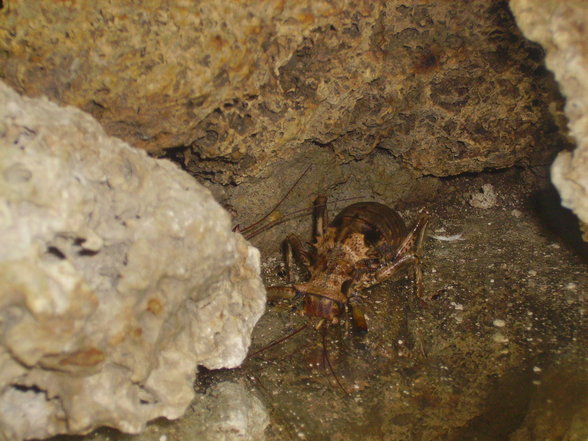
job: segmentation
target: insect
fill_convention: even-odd
[[[362,291],[386,280],[404,270],[411,268],[414,272],[414,291],[422,300],[424,290],[421,263],[425,235],[430,216],[425,209],[421,210],[415,223],[409,230],[399,214],[388,206],[375,202],[360,202],[347,206],[329,224],[327,210],[327,197],[320,194],[313,203],[313,240],[305,245],[296,235],[290,234],[284,242],[286,251],[285,255],[288,285],[266,287],[269,304],[284,299],[290,300],[303,299],[303,314],[320,319],[315,328],[322,331],[323,361],[330,371],[341,390],[348,395],[331,364],[328,356],[326,333],[329,324],[337,324],[344,311],[349,310],[354,328],[358,333],[367,332],[367,322],[361,306]],[[236,228],[248,239],[286,220],[305,215],[306,210],[299,210],[286,217],[274,216],[278,207],[292,191],[293,186],[264,218],[244,229]],[[310,275],[306,282],[292,284],[292,270],[294,258],[302,263]],[[308,323],[248,355],[252,358],[292,337],[307,328]],[[294,185],[309,171],[308,167]],[[265,220],[270,220],[266,225],[262,225]]]
[[[367,323],[359,301],[361,291],[389,279],[403,270],[410,268],[414,269],[414,284],[416,296],[423,298],[423,279],[421,263],[425,235],[430,216],[425,209],[421,210],[414,225],[408,230],[399,214],[388,206],[375,202],[362,202],[348,205],[328,224],[325,196],[319,196],[314,202],[313,229],[313,241],[306,248],[296,235],[289,235],[286,240],[286,265],[289,282],[292,278],[291,271],[294,257],[302,263],[310,275],[309,281],[281,286],[268,287],[268,301],[302,297],[304,304],[303,314],[321,318],[319,326],[326,322],[335,324],[346,309],[350,311],[355,330],[362,332],[367,332]]]

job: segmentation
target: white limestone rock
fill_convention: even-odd
[[[178,430],[181,439],[191,439],[203,441],[261,441],[265,440],[264,432],[270,421],[268,412],[260,400],[256,397],[241,384],[225,381],[211,387],[206,394],[198,395],[194,402],[199,406],[188,418],[190,424]]]
[[[552,166],[552,181],[560,193],[563,205],[573,210],[584,224],[588,226],[588,47],[586,43],[588,36],[588,3],[584,0],[549,1],[539,0],[511,0],[510,5],[519,26],[527,37],[541,44],[546,49],[546,65],[554,74],[566,99],[565,113],[568,118],[570,132],[578,147],[572,152],[561,152]],[[588,241],[588,227],[585,232],[585,237]]]
[[[141,431],[148,420],[161,416],[179,418],[192,399],[196,365],[209,368],[234,367],[241,363],[250,343],[250,332],[264,309],[265,293],[259,274],[259,253],[231,229],[230,218],[205,188],[169,161],[155,160],[117,139],[109,137],[92,117],[72,107],[61,108],[45,99],[23,98],[0,82],[0,439],[13,440],[47,437],[59,433],[84,433],[104,424],[133,434]]]

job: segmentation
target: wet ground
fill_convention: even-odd
[[[327,354],[340,383],[340,387],[325,361],[320,332],[307,329],[284,343],[246,362],[242,370],[252,388],[256,389],[273,416],[267,439],[352,440],[503,440],[521,433],[525,425],[542,424],[529,420],[531,408],[536,419],[541,412],[552,414],[551,405],[569,419],[587,400],[578,393],[588,385],[585,344],[587,340],[585,315],[588,283],[585,248],[574,240],[574,221],[558,208],[553,193],[547,190],[525,193],[525,186],[513,184],[513,176],[489,175],[487,181],[496,180],[491,190],[497,195],[496,204],[487,208],[474,208],[469,201],[481,182],[477,179],[456,181],[463,192],[455,192],[449,200],[429,206],[433,218],[430,233],[439,239],[427,239],[424,263],[427,303],[413,297],[410,279],[392,280],[365,292],[364,307],[368,310],[369,332],[363,336],[353,335],[346,323],[328,329]],[[257,326],[255,348],[298,328],[306,319],[274,306]],[[566,379],[579,386],[568,391],[575,396],[537,403],[537,397],[561,368],[566,370]],[[266,266],[269,274],[279,273],[272,258]],[[546,433],[551,440],[563,437],[563,433]],[[561,424],[550,424],[560,430]],[[588,421],[582,430],[588,431]]]
[[[267,440],[357,441],[410,440],[477,440],[481,441],[588,440],[588,332],[586,316],[588,301],[588,248],[580,240],[575,218],[559,207],[556,195],[549,187],[535,185],[540,180],[526,179],[524,173],[513,172],[460,178],[443,182],[445,197],[428,203],[432,221],[425,247],[424,267],[425,289],[429,300],[422,302],[414,297],[409,276],[388,281],[363,293],[369,329],[366,335],[355,335],[346,320],[323,333],[312,328],[315,323],[293,311],[291,304],[283,303],[270,307],[255,329],[252,353],[308,323],[307,327],[284,342],[247,359],[240,369],[199,373],[196,401],[215,395],[214,388],[226,381],[239,385],[252,401],[230,415],[246,420],[247,429],[222,429],[216,434],[202,432],[203,423],[196,406],[177,422],[156,421],[139,439],[104,429],[84,438],[88,440],[125,440],[260,439],[262,431],[252,436],[251,425],[268,423],[266,418],[254,419],[250,409],[259,407],[270,419],[264,435]],[[268,284],[284,283],[282,262],[277,252],[264,258],[264,274]],[[400,212],[406,220],[414,219],[416,206]],[[472,207],[472,194],[478,194],[479,204],[488,208]],[[492,184],[481,194],[482,184]]]

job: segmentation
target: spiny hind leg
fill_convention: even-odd
[[[409,267],[414,266],[417,262],[416,256],[412,253],[408,254],[405,254],[395,259],[391,262],[385,265],[380,268],[375,272],[373,277],[367,284],[366,288],[380,283],[390,278]]]
[[[358,289],[361,290],[368,288],[385,281],[396,275],[402,271],[412,267],[414,272],[414,292],[419,298],[423,297],[424,288],[422,270],[419,258],[412,252],[403,255],[386,264],[383,265],[373,273],[370,277],[363,280],[357,285]]]
[[[419,211],[419,216],[411,232],[416,238],[415,249],[415,253],[418,258],[422,260],[424,249],[424,242],[430,218],[430,215],[427,210],[423,208]]]
[[[422,260],[424,252],[424,244],[426,233],[430,218],[430,216],[427,210],[423,208],[420,210],[419,215],[411,232],[416,238],[414,250],[415,259],[414,268],[414,291],[418,298],[424,299],[424,287],[422,265]]]
[[[427,210],[423,208],[419,211],[418,218],[405,239],[397,250],[395,259],[407,256],[410,263],[413,267],[414,283],[414,293],[419,299],[424,299],[424,287],[422,267],[422,259],[424,251],[424,242],[428,225],[429,224],[430,216]]]
[[[413,290],[415,297],[425,301],[423,275],[421,259],[414,252],[403,256],[388,266],[383,268],[376,273],[375,280],[376,280],[374,284],[382,282],[390,278],[396,274],[407,268],[412,267],[413,273]]]
[[[422,297],[423,287],[423,276],[421,264],[424,246],[424,241],[429,220],[429,214],[425,209],[421,209],[418,216],[417,220],[398,248],[393,252],[395,253],[387,257],[388,261],[379,264],[379,268],[373,268],[374,264],[378,264],[368,259],[365,260],[365,268],[362,272],[366,273],[373,272],[372,276],[364,280],[360,285],[361,289],[367,288],[384,281],[410,266],[414,268],[415,287],[418,294]],[[372,267],[371,272],[368,267]]]
[[[414,254],[420,258],[422,257],[424,245],[424,240],[430,217],[429,212],[425,209],[421,209],[415,223],[405,238],[396,250],[393,260],[407,254]]]

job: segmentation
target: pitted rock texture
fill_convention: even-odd
[[[231,2],[212,0],[197,3],[182,1],[114,4],[106,0],[46,4],[41,7],[29,2],[4,1],[0,34],[0,75],[21,92],[34,96],[43,94],[58,102],[72,104],[93,114],[111,135],[119,136],[133,145],[152,151],[166,150],[188,170],[219,183],[240,182],[246,176],[267,175],[271,165],[300,154],[310,142],[329,148],[335,164],[364,158],[378,148],[389,152],[418,174],[444,176],[531,163],[547,163],[567,142],[558,129],[565,127],[561,99],[550,73],[544,68],[542,48],[522,38],[505,1],[475,0],[461,3],[395,0],[385,2],[285,0]]]
[[[511,7],[521,28],[527,37],[541,44],[546,50],[546,65],[554,74],[566,99],[565,112],[569,120],[569,129],[577,144],[577,148],[572,152],[561,152],[552,167],[552,179],[561,194],[563,205],[573,210],[585,225],[588,224],[588,49],[586,42],[588,35],[588,3],[581,0],[561,1],[511,0]],[[588,228],[585,228],[585,239],[588,240]]]
[[[72,107],[61,108],[45,99],[24,98],[0,82],[0,348],[0,439],[13,440],[45,437],[58,433],[84,433],[104,424],[133,434],[142,430],[148,420],[161,416],[172,418],[181,416],[193,397],[193,383],[197,364],[212,368],[237,366],[244,358],[249,345],[251,330],[264,309],[265,291],[259,277],[259,253],[231,230],[230,217],[214,200],[209,192],[170,161],[150,159],[145,153],[107,135],[92,117]]]
[[[269,414],[262,402],[243,384],[226,381],[213,386],[204,394],[198,394],[195,400],[195,405],[199,407],[188,418],[189,429],[179,428],[183,439],[195,439],[203,441],[265,441],[264,431],[269,423]]]

